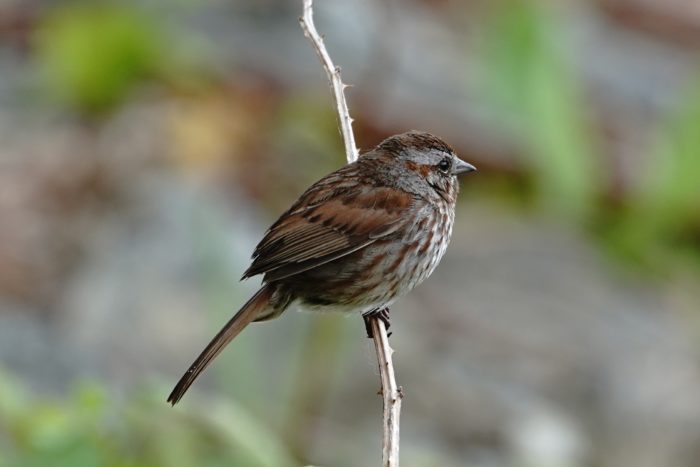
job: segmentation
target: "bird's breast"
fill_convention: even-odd
[[[288,279],[294,286],[297,296],[305,306],[312,308],[362,312],[391,305],[399,297],[406,294],[430,276],[439,263],[447,248],[451,236],[454,219],[454,209],[445,202],[431,205],[426,205],[412,213],[413,219],[407,221],[405,227],[390,236],[380,239],[364,248],[345,257]]]
[[[403,238],[371,246],[366,253],[368,275],[372,276],[376,281],[374,296],[368,298],[372,301],[389,303],[409,292],[429,277],[438,265],[446,250],[451,237],[454,220],[454,210],[449,206],[441,204],[436,207],[427,207],[419,212],[411,226],[403,232]]]

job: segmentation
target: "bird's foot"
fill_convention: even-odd
[[[371,318],[376,317],[381,320],[384,324],[387,331],[390,327],[390,312],[389,308],[385,307],[386,308],[372,310],[363,314],[363,318],[365,325],[367,336],[369,338],[373,338],[374,336],[371,323]],[[391,337],[392,333],[388,331],[387,337]]]

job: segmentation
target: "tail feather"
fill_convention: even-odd
[[[212,340],[197,358],[187,371],[181,378],[172,391],[167,400],[170,404],[175,405],[183,396],[191,385],[202,372],[209,364],[226,346],[235,337],[251,322],[264,312],[269,303],[271,292],[268,286],[263,286],[226,324]]]

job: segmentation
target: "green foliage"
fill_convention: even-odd
[[[246,466],[275,467],[293,464],[290,456],[274,434],[262,427],[246,412],[233,404],[215,400],[191,406],[189,412],[181,407],[174,409],[165,403],[163,397],[164,391],[154,391],[122,401],[116,400],[103,388],[94,384],[83,384],[70,396],[63,400],[40,398],[28,394],[27,390],[3,373],[0,382],[0,465],[29,467],[34,466],[109,466],[113,467],[168,466]]]
[[[640,184],[630,198],[627,211],[620,217],[607,237],[609,245],[637,262],[649,267],[666,269],[672,263],[687,263],[689,258],[696,269],[700,264],[700,133],[697,126],[700,121],[700,79],[689,93],[679,109],[657,135],[657,143],[651,152],[650,162]]]
[[[97,113],[107,111],[122,100],[141,82],[156,75],[165,65],[168,50],[162,29],[155,19],[134,8],[123,5],[98,3],[76,3],[61,7],[45,17],[35,37],[38,64],[48,88],[55,98],[84,112]]]
[[[557,214],[576,221],[585,219],[590,213],[601,185],[599,163],[594,156],[591,136],[581,109],[585,108],[583,95],[570,67],[555,45],[562,35],[554,29],[554,23],[537,3],[521,0],[496,2],[486,29],[485,69],[487,73],[486,88],[495,105],[501,108],[504,114],[510,116],[516,133],[525,141],[530,158],[529,162],[537,191],[543,205]]]
[[[670,232],[682,230],[689,222],[700,222],[700,133],[699,129],[700,115],[700,81],[695,89],[687,94],[687,99],[681,103],[680,112],[672,117],[668,126],[661,132],[657,149],[652,154],[653,164],[647,174],[636,201],[639,206],[644,208],[644,215],[640,217],[655,230]]]
[[[611,253],[652,269],[667,270],[680,262],[700,265],[700,133],[700,83],[685,96],[680,109],[665,122],[652,137],[658,143],[650,149],[648,170],[636,189],[621,193],[621,202],[612,206],[607,196],[610,182],[597,150],[599,134],[589,129],[585,98],[572,66],[558,45],[567,36],[556,29],[556,22],[546,5],[528,0],[502,0],[493,3],[485,27],[484,67],[486,74],[484,85],[489,102],[500,110],[504,133],[509,131],[526,143],[527,158],[522,163],[529,172],[541,206],[557,216],[584,225],[593,226]]]

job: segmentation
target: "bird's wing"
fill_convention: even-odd
[[[276,280],[302,272],[354,252],[399,229],[407,220],[406,212],[414,201],[411,195],[395,188],[381,187],[368,188],[362,185],[341,185],[329,183],[316,185],[307,191],[267,232],[253,253],[253,262],[243,276],[245,278],[259,274],[266,274],[266,281]]]

